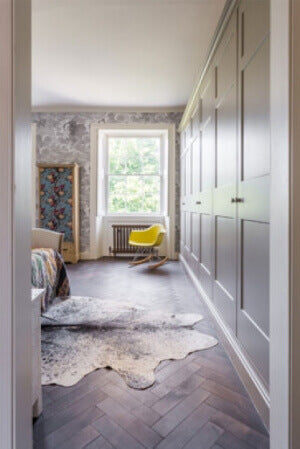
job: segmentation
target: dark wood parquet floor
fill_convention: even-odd
[[[265,449],[269,447],[269,437],[245,390],[221,344],[213,348],[192,354],[182,361],[163,361],[156,370],[156,384],[144,391],[131,390],[113,370],[102,369],[91,373],[71,388],[56,386],[43,387],[44,410],[42,415],[34,424],[34,449],[183,449]],[[217,331],[209,312],[194,288],[180,262],[170,262],[156,272],[150,272],[143,266],[129,269],[125,260],[107,260],[84,262],[68,267],[73,295],[80,295],[133,301],[146,307],[175,312],[185,311],[202,313],[204,320],[197,325],[199,329],[217,337]]]

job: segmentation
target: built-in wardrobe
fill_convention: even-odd
[[[269,375],[269,196],[270,162],[269,96],[269,2],[265,0],[243,0],[235,3],[227,13],[211,52],[209,60],[188,104],[180,127],[181,141],[181,256],[192,276],[199,284],[204,297],[212,306],[213,311],[237,344],[246,369],[256,377],[255,382],[260,384],[262,390],[268,391]]]

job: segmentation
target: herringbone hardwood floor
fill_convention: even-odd
[[[43,387],[44,410],[42,415],[34,424],[34,449],[146,449],[265,449],[269,447],[268,435],[244,388],[222,346],[219,344],[214,348],[192,354],[182,361],[163,361],[156,370],[156,383],[149,389],[142,391],[130,389],[114,371],[103,369],[91,373],[71,388],[56,386]],[[149,308],[175,312],[185,311],[202,313],[204,319],[197,328],[217,337],[217,332],[210,314],[192,285],[180,263],[171,261],[159,270],[149,273],[143,266],[129,269],[125,260],[102,260],[95,262],[84,262],[68,267],[73,295],[81,295],[134,301]]]

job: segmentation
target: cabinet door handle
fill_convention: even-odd
[[[185,205],[187,203],[182,203],[182,205]]]
[[[196,201],[196,205],[200,205],[201,203],[201,201]]]
[[[244,201],[244,199],[239,197],[234,197],[236,198],[231,198],[231,203],[243,203]]]

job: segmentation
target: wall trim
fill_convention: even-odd
[[[227,24],[236,5],[239,0],[227,0],[225,5],[221,16],[218,23],[215,33],[210,44],[205,63],[204,68],[202,68],[197,78],[196,84],[195,84],[186,107],[181,121],[179,125],[178,131],[181,132],[186,127],[188,122],[194,111],[199,94],[200,88],[204,77],[209,67],[212,58],[218,45]]]
[[[84,252],[80,252],[80,260],[94,260],[90,253],[90,251],[82,251]]]
[[[295,148],[293,148],[293,131],[297,130],[299,125],[293,130],[294,113],[292,109],[294,102],[299,104],[299,92],[293,91],[294,84],[299,85],[299,76],[293,72],[299,65],[299,42],[295,38],[295,31],[299,37],[299,13],[295,14],[293,7],[299,6],[296,0],[271,0],[270,31],[270,88],[271,160],[270,208],[270,370],[270,392],[272,406],[270,416],[270,445],[272,449],[295,449],[299,447],[300,428],[299,423],[300,398],[299,393],[299,374],[292,373],[292,360],[299,361],[299,336],[295,340],[295,353],[291,346],[293,339],[292,332],[299,331],[299,312],[292,308],[299,303],[299,290],[293,292],[293,273],[296,275],[294,279],[299,284],[299,230],[295,241],[292,229],[292,212],[294,205],[299,210],[299,196],[294,183],[297,182],[299,167],[299,158],[294,158],[299,152],[299,138],[297,138]],[[298,260],[295,266],[292,258],[293,248]],[[294,232],[299,229],[299,216]],[[295,65],[295,55],[298,61]],[[292,325],[293,318],[296,325]],[[297,404],[297,409],[292,409]]]
[[[130,129],[147,130],[166,130],[168,133],[168,215],[169,219],[168,228],[169,232],[168,257],[171,259],[176,259],[175,244],[175,238],[176,188],[175,179],[176,157],[176,128],[174,123],[131,123],[127,124],[109,123],[92,123],[90,130],[90,255],[92,259],[96,259],[102,257],[103,253],[101,242],[100,233],[103,226],[103,217],[97,216],[97,178],[98,160],[97,156],[98,152],[98,133],[102,130],[126,130]]]
[[[32,143],[32,227],[36,227],[36,220],[37,210],[36,206],[37,200],[36,196],[37,192],[37,170],[36,163],[37,165],[36,156],[36,143],[37,131],[37,127],[36,123],[32,123],[31,125]]]
[[[0,224],[0,243],[1,247],[0,258],[0,283],[1,287],[0,302],[1,311],[0,316],[0,345],[1,367],[0,400],[0,424],[1,446],[5,449],[12,449],[15,432],[15,425],[14,414],[15,410],[13,394],[14,387],[13,370],[14,354],[13,335],[14,331],[13,322],[13,269],[12,248],[13,234],[12,230],[13,218],[12,214],[13,202],[12,184],[13,180],[13,135],[12,112],[12,100],[13,90],[12,81],[13,77],[12,68],[12,55],[13,51],[12,40],[13,26],[12,13],[12,2],[8,0],[1,2],[0,27],[0,34],[1,44],[0,48],[1,68],[0,99],[0,173],[1,209]]]
[[[212,302],[202,287],[201,284],[189,266],[184,257],[180,253],[179,258],[201,297],[205,302],[209,309],[221,333],[221,341],[225,348],[246,389],[250,396],[267,430],[269,429],[270,399],[269,393],[264,385],[245,356],[243,351],[239,344],[230,331]]]
[[[103,112],[126,113],[134,112],[143,113],[157,113],[184,112],[186,105],[172,106],[150,107],[145,106],[143,107],[122,106],[118,107],[108,106],[96,106],[58,105],[51,106],[32,106],[32,113],[99,113]]]

